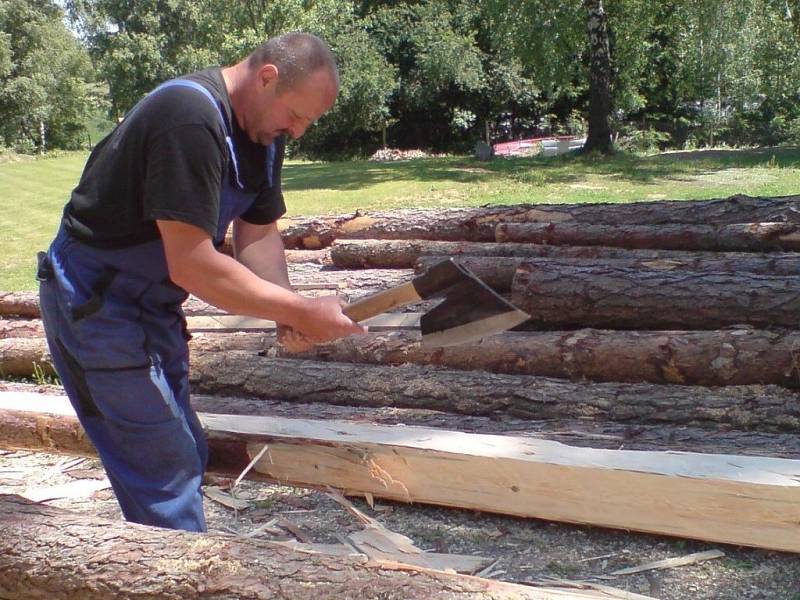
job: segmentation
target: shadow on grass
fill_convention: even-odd
[[[286,190],[353,190],[383,183],[402,181],[474,183],[508,179],[524,184],[535,185],[564,184],[579,181],[590,175],[611,177],[641,184],[654,184],[661,180],[689,180],[693,177],[736,168],[769,167],[800,167],[800,147],[731,150],[706,150],[665,153],[647,156],[619,153],[611,157],[570,155],[554,157],[521,157],[496,159],[490,162],[482,162],[466,157],[423,159],[382,163],[364,161],[288,164],[281,179]]]

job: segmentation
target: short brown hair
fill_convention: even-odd
[[[338,70],[335,58],[328,44],[318,37],[309,33],[293,32],[269,39],[252,52],[248,58],[248,65],[252,68],[257,68],[265,64],[274,64],[278,69],[279,74],[278,83],[278,92],[286,91],[294,86],[307,76],[321,69],[327,69],[337,86],[339,85]]]

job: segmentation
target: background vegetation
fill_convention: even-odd
[[[586,133],[591,61],[586,11],[605,7],[610,58],[610,117],[617,148],[640,150],[728,145],[770,145],[800,142],[800,52],[800,0],[566,0],[409,0],[403,1],[271,0],[66,0],[0,0],[0,145],[24,152],[87,146],[112,122],[159,82],[195,69],[236,61],[266,37],[299,28],[320,34],[332,44],[341,63],[343,86],[338,104],[293,150],[311,157],[367,156],[386,141],[389,146],[451,152],[464,151],[488,135],[493,142],[535,134]]]

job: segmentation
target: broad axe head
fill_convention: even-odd
[[[421,298],[428,299],[443,296],[444,300],[421,317],[422,345],[426,347],[444,347],[473,341],[511,328],[529,319],[529,315],[517,308],[500,296],[462,265],[448,259],[430,267],[426,272],[412,280],[414,287]]]

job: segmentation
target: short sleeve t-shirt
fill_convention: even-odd
[[[138,103],[116,128],[93,149],[79,182],[64,210],[64,224],[68,232],[78,239],[93,246],[115,248],[131,246],[159,238],[156,219],[181,221],[201,228],[213,238],[217,231],[221,185],[224,178],[231,177],[225,127],[219,117],[219,112],[200,91],[183,86],[165,88]],[[219,103],[231,126],[238,161],[239,179],[255,201],[240,218],[255,225],[273,223],[286,212],[280,180],[285,147],[285,137],[276,138],[271,183],[267,176],[267,148],[250,140],[238,124],[219,67],[198,72],[185,77],[204,86]]]

